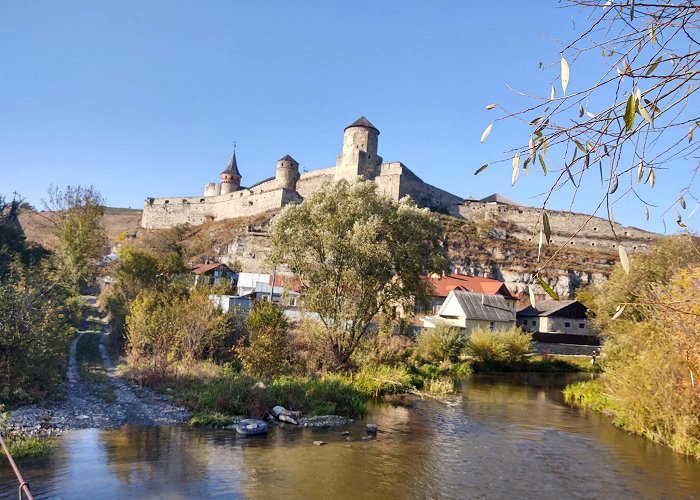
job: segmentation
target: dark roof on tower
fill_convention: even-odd
[[[344,129],[346,130],[352,127],[361,127],[370,128],[376,130],[379,134],[379,130],[368,120],[363,116],[361,116],[361,117],[351,124]]]
[[[298,163],[295,159],[288,154],[278,160],[279,161],[291,161],[295,163]]]
[[[233,153],[229,161],[225,170],[220,173],[224,174],[235,175],[241,178],[237,165],[236,154],[234,149]]]

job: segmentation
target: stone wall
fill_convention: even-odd
[[[323,169],[316,170],[309,172],[304,172],[300,174],[300,178],[297,182],[297,191],[301,197],[306,198],[321,189],[325,182],[333,181],[334,177],[335,167],[330,167]]]
[[[147,229],[162,229],[181,224],[197,225],[210,221],[253,215],[269,210],[282,207],[290,203],[300,203],[301,199],[296,192],[286,189],[276,189],[269,191],[259,191],[241,190],[225,195],[205,197],[149,198],[145,202],[141,225]]]
[[[659,237],[659,235],[636,228],[613,223],[615,235],[608,220],[583,214],[560,211],[547,211],[552,232],[552,245],[567,244],[576,248],[598,248],[608,251],[617,251],[618,238],[630,253],[637,251],[647,251],[651,242]],[[496,222],[500,231],[506,232],[502,237],[510,236],[537,244],[539,240],[539,224],[540,210],[536,208],[495,203],[474,202],[466,202],[458,207],[460,216],[469,220],[482,220]],[[499,224],[504,221],[508,224]]]

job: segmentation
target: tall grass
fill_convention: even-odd
[[[492,363],[496,362],[507,363],[515,363],[523,360],[526,354],[532,352],[532,341],[529,334],[516,327],[500,330],[492,330],[482,327],[473,329],[467,343],[467,352],[479,362],[484,363]]]

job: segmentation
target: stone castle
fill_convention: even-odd
[[[362,116],[344,129],[342,151],[333,167],[300,173],[298,162],[288,154],[277,161],[275,176],[248,187],[241,186],[242,177],[237,164],[235,150],[226,167],[221,173],[219,183],[210,183],[205,186],[203,196],[146,199],[141,223],[142,227],[149,229],[161,229],[180,224],[198,225],[207,222],[254,215],[301,201],[323,187],[329,181],[344,179],[351,181],[361,176],[376,183],[380,192],[396,201],[409,195],[418,206],[464,219],[478,221],[492,221],[498,229],[492,234],[495,239],[512,237],[537,245],[536,229],[540,218],[540,208],[522,206],[498,194],[479,199],[459,197],[426,183],[400,162],[384,163],[378,152],[379,130]],[[587,215],[560,211],[548,211],[553,244],[566,244],[570,247],[617,252],[616,247],[622,242],[629,251],[647,251],[651,242],[660,235]]]
[[[345,128],[341,155],[337,155],[335,167],[300,173],[298,162],[288,154],[277,161],[275,176],[248,187],[241,186],[242,177],[237,164],[235,150],[226,167],[221,173],[219,183],[210,183],[205,186],[203,196],[168,198],[146,198],[141,224],[146,229],[163,229],[179,224],[199,225],[206,222],[253,215],[272,209],[277,209],[291,203],[298,203],[321,188],[328,181],[344,179],[351,181],[361,176],[376,183],[380,192],[396,201],[408,195],[421,207],[426,207],[432,210],[459,216],[459,207],[464,199],[424,182],[400,162],[384,163],[382,157],[378,155],[378,142],[379,130],[365,118],[360,118]]]

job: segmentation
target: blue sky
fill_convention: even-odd
[[[575,12],[554,2],[377,1],[355,2],[297,1],[2,1],[0,12],[0,194],[17,192],[39,207],[50,185],[95,185],[110,206],[142,208],[144,197],[196,195],[224,169],[235,140],[244,185],[274,175],[275,160],[289,153],[307,170],[332,166],[341,148],[343,128],[363,114],[381,130],[379,150],[385,161],[401,161],[428,182],[462,196],[484,197],[496,191],[521,203],[537,206],[550,178],[533,171],[511,188],[509,164],[494,165],[476,178],[473,173],[480,165],[502,157],[504,151],[528,141],[517,124],[498,122],[486,143],[479,144],[481,133],[494,117],[483,106],[494,101],[515,110],[528,103],[507,89],[506,84],[548,95],[550,82],[557,76],[559,66],[538,70],[539,62],[558,64],[561,40],[571,40],[577,32],[570,18]],[[639,202],[623,200],[615,206],[616,221],[662,232],[660,209],[652,209],[651,221],[646,222]],[[590,183],[578,196],[574,211],[590,212],[601,185]],[[681,186],[659,175],[655,195],[673,200]],[[564,189],[555,195],[550,207],[569,209],[572,192]],[[572,88],[584,69],[572,66]],[[665,220],[670,232],[676,229],[672,210]],[[687,221],[692,230],[700,228],[699,214]]]

